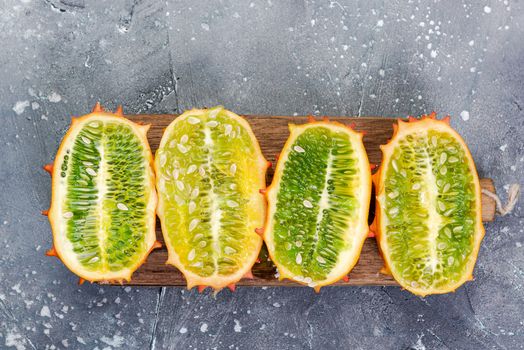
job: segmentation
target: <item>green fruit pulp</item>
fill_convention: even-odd
[[[171,245],[185,268],[201,277],[208,277],[214,275],[225,276],[235,273],[258,246],[260,240],[254,232],[252,221],[254,217],[261,216],[260,212],[253,213],[251,208],[254,202],[263,198],[258,194],[260,174],[259,156],[253,140],[242,124],[220,109],[211,109],[207,113],[190,116],[177,122],[164,146],[159,149],[156,156],[157,170],[160,165],[157,183],[159,194],[164,203],[164,227]]]
[[[461,144],[449,134],[433,130],[411,134],[401,139],[389,162],[385,179],[385,204],[384,208],[387,219],[385,234],[392,269],[405,281],[415,288],[443,287],[451,282],[457,282],[462,278],[473,249],[476,221],[476,198],[474,176],[469,168],[467,155]]]
[[[348,134],[320,126],[308,128],[299,135],[290,147],[288,157],[285,162],[278,189],[273,231],[276,260],[295,275],[309,283],[325,279],[337,263],[340,252],[351,249],[351,243],[346,237],[349,226],[356,219],[360,206],[357,192],[360,186],[359,161]]]
[[[130,126],[120,123],[95,120],[84,124],[70,148],[61,161],[61,180],[65,182],[65,195],[62,215],[67,221],[66,234],[81,265],[88,270],[100,270],[119,271],[137,262],[143,255],[146,248],[145,235],[147,231],[146,208],[150,193],[146,190],[145,173],[148,160],[143,155],[143,145]]]

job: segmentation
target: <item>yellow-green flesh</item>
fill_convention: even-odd
[[[260,157],[253,139],[241,123],[220,109],[213,109],[201,114],[197,114],[178,120],[157,152],[156,161],[157,169],[160,169],[157,180],[157,186],[163,207],[163,226],[168,243],[174,250],[184,268],[201,277],[220,276],[231,275],[244,265],[258,247],[260,239],[254,231],[253,222],[259,221],[263,215],[263,208],[258,208],[257,203],[261,203],[262,197],[258,192],[261,178]]]
[[[406,283],[414,288],[441,288],[459,281],[464,277],[465,270],[474,248],[473,244],[476,230],[476,196],[474,176],[470,169],[466,153],[462,145],[449,133],[431,130],[410,134],[401,139],[388,164],[385,176],[385,192],[383,208],[387,224],[384,235],[392,270]]]
[[[145,174],[148,161],[143,154],[143,145],[130,126],[125,124],[111,121],[105,122],[95,120],[84,124],[69,148],[59,160],[61,193],[62,209],[60,220],[66,221],[66,238],[71,243],[73,253],[83,268],[93,271],[118,271],[134,264],[142,258],[146,252],[145,236],[147,231],[147,221],[146,204],[149,199]]]
[[[360,206],[364,204],[359,202],[358,198],[362,185],[360,177],[358,156],[347,133],[320,126],[305,129],[290,146],[288,157],[283,165],[282,175],[277,187],[276,208],[274,215],[274,226],[272,232],[274,244],[274,259],[292,273],[296,279],[309,284],[324,280],[337,264],[340,253],[351,249],[351,240],[346,236],[351,224],[355,228]]]

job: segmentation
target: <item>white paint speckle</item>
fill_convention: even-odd
[[[488,14],[492,12],[492,11],[491,7],[487,6],[484,7],[484,12]]]
[[[206,333],[208,329],[208,327],[207,323],[203,323],[200,328],[200,330],[202,333]]]
[[[438,54],[436,50],[432,50],[430,54],[430,55],[432,58],[436,58]]]
[[[422,339],[424,335],[423,334],[419,336],[418,335],[418,339],[416,343],[416,344],[411,347],[414,350],[426,350],[426,348],[422,341]]]
[[[508,145],[506,144],[503,145],[498,148],[503,152],[505,151]]]
[[[5,339],[5,345],[8,347],[13,347],[17,350],[26,350],[26,345],[25,347],[26,342],[21,335],[12,331],[11,331],[6,334]]]
[[[112,338],[111,338],[104,336],[101,337],[100,340],[101,341],[109,346],[117,348],[122,346],[125,342],[125,338],[121,336],[116,334],[112,336],[114,337]]]
[[[460,115],[462,119],[462,120],[466,121],[469,120],[470,116],[469,112],[465,110],[461,112]]]
[[[30,104],[30,102],[26,100],[27,101],[17,101],[13,107],[12,109],[17,115],[21,115]]]
[[[238,333],[240,333],[242,331],[242,327],[239,321],[240,320],[234,319],[234,323],[235,323],[234,327],[234,331]]]
[[[209,25],[205,23],[202,23],[201,25],[202,29],[206,30],[204,31],[209,31],[210,29]]]
[[[12,287],[10,288],[13,290],[17,293],[19,294],[21,293],[20,284],[21,283],[18,283],[16,284]]]
[[[470,45],[468,46],[474,46],[474,42],[475,44],[474,40],[470,40],[468,44]]]
[[[45,317],[51,318],[51,315],[50,310],[48,306],[44,305],[40,311],[40,316]]]
[[[47,97],[48,100],[53,103],[57,103],[61,101],[62,99],[61,95],[53,91]]]
[[[377,21],[377,27],[382,27],[384,25],[384,21],[381,19]]]
[[[181,327],[183,328],[180,328],[179,332],[180,334],[184,334],[188,332],[186,331],[188,331],[186,327]]]

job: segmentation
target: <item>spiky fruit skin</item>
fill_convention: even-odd
[[[449,116],[440,120],[436,120],[436,113],[428,115],[422,115],[420,119],[409,117],[408,122],[399,119],[397,124],[393,125],[394,133],[388,144],[381,146],[382,156],[382,163],[378,170],[372,177],[376,192],[376,206],[375,217],[372,227],[375,232],[379,250],[384,260],[384,266],[380,272],[385,274],[392,275],[401,286],[416,295],[423,296],[434,294],[444,294],[454,291],[464,283],[473,279],[472,274],[477,258],[481,242],[484,236],[484,230],[481,213],[481,188],[476,168],[470,152],[462,137],[449,125]],[[399,272],[394,266],[395,262],[391,256],[387,238],[386,225],[388,221],[385,206],[386,201],[385,190],[389,165],[395,151],[398,150],[399,142],[410,136],[420,132],[427,132],[429,131],[442,132],[451,137],[459,144],[465,156],[474,187],[475,201],[475,219],[472,245],[473,249],[470,254],[461,277],[458,281],[442,287],[436,287],[426,288],[408,283],[401,277]]]
[[[185,112],[174,120],[165,130],[158,150],[155,157],[155,168],[158,180],[157,185],[159,196],[159,202],[157,210],[168,252],[168,259],[166,263],[174,266],[182,272],[186,280],[188,289],[197,286],[199,293],[210,286],[216,293],[225,288],[234,291],[236,282],[243,278],[252,278],[251,268],[257,260],[262,244],[262,238],[255,231],[262,226],[267,206],[264,198],[258,191],[265,188],[265,176],[267,169],[271,164],[263,156],[257,140],[248,122],[243,118],[219,106],[211,109],[193,109]],[[200,209],[198,205],[194,212],[181,210],[182,204],[176,211],[180,213],[179,222],[172,219],[170,225],[168,213],[173,212],[174,204],[169,198],[174,196],[174,192],[167,189],[168,185],[161,186],[164,172],[161,158],[170,148],[172,142],[178,143],[180,139],[175,139],[172,133],[184,127],[189,127],[186,123],[193,124],[187,120],[194,117],[203,119],[197,124],[202,126],[208,138],[217,137],[213,142],[219,144],[217,133],[226,123],[235,123],[249,139],[253,150],[252,157],[253,167],[246,169],[240,166],[242,159],[230,159],[226,160],[238,165],[237,173],[245,172],[253,182],[257,183],[255,191],[249,194],[250,199],[244,198],[250,208],[245,210],[254,214],[245,216],[243,220],[252,225],[248,230],[240,232],[243,237],[256,242],[251,248],[241,247],[247,256],[242,265],[234,274],[222,275],[215,270],[211,275],[207,276],[192,269],[189,262],[194,263],[199,260],[199,256],[190,259],[182,251],[182,244],[176,244],[185,240],[189,230],[193,235],[198,229],[190,230],[186,224],[183,229],[175,230],[172,225],[182,225],[181,221],[187,220]],[[202,145],[198,135],[202,130],[189,129],[186,135],[185,145],[192,144],[196,154],[192,154],[192,150],[184,152],[183,156],[170,154],[169,159],[165,163],[184,161],[191,159],[199,152]],[[214,181],[211,169],[218,166],[219,159],[214,159],[215,165],[206,164],[207,168],[201,178],[195,181]],[[207,124],[212,121],[210,115],[218,110],[214,117],[217,121],[223,117],[230,122],[223,121],[212,127],[217,134],[213,135]],[[188,174],[185,168],[180,170],[180,179]],[[192,171],[191,175],[196,175],[205,164],[200,164],[197,171]],[[222,231],[217,236],[226,236],[228,232]],[[200,186],[199,195],[206,191]],[[230,144],[226,152],[232,152]],[[168,183],[173,179],[169,178],[163,182]],[[191,246],[193,253],[198,248]],[[221,252],[222,248],[218,248],[213,251]],[[201,200],[197,194],[195,201]],[[210,148],[207,152],[217,151]],[[215,261],[215,268],[219,263]],[[187,181],[184,188],[188,187]],[[207,192],[208,197],[212,196]]]
[[[92,113],[79,117],[73,117],[70,129],[66,133],[57,152],[53,165],[45,167],[46,171],[50,170],[52,179],[52,193],[51,204],[48,215],[53,235],[53,246],[46,255],[57,257],[74,273],[80,277],[80,284],[84,281],[104,283],[130,281],[132,273],[142,265],[151,251],[161,246],[156,240],[155,227],[157,197],[154,184],[155,180],[153,169],[153,160],[152,153],[147,140],[147,132],[150,125],[142,126],[125,119],[120,106],[115,114],[106,111],[97,103]],[[148,180],[144,184],[148,200],[146,206],[147,214],[147,231],[143,232],[145,247],[142,254],[132,265],[117,271],[107,271],[103,272],[93,271],[83,267],[72,255],[68,246],[68,240],[64,235],[64,223],[61,214],[65,193],[61,193],[61,164],[67,149],[71,148],[83,126],[94,121],[113,122],[118,125],[124,125],[130,129],[143,147],[145,166],[145,175]]]
[[[280,280],[287,278],[300,284],[310,286],[318,293],[323,286],[332,284],[340,280],[349,280],[347,275],[357,263],[363,245],[369,230],[367,223],[371,193],[371,174],[368,159],[362,141],[363,133],[355,132],[353,128],[337,122],[331,122],[326,118],[321,121],[316,121],[312,116],[307,124],[299,125],[289,124],[290,135],[284,146],[277,163],[272,183],[264,193],[268,201],[268,209],[264,231],[264,238],[272,262],[277,266]],[[353,248],[349,251],[338,252],[340,260],[336,262],[325,278],[310,282],[309,279],[299,278],[281,262],[276,253],[277,247],[274,239],[275,229],[275,217],[277,209],[278,195],[285,168],[294,144],[302,133],[308,129],[317,127],[325,128],[331,132],[335,132],[348,138],[358,159],[356,167],[360,170],[359,177],[360,189],[358,203],[360,207],[357,211],[357,219],[349,229],[354,229]],[[344,232],[344,239],[348,239],[348,228]],[[326,172],[326,179],[329,177]]]

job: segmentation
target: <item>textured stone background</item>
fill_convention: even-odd
[[[517,349],[524,347],[524,224],[522,206],[518,206],[513,214],[486,225],[486,237],[481,250],[473,282],[448,295],[420,298],[394,287],[354,288],[326,288],[318,295],[305,288],[241,288],[233,295],[226,290],[215,298],[208,292],[203,295],[177,288],[129,288],[76,285],[77,280],[59,261],[43,256],[52,243],[48,221],[37,213],[50,202],[50,179],[39,167],[52,159],[73,115],[86,114],[98,99],[110,109],[122,102],[127,113],[179,112],[191,107],[221,104],[238,113],[402,116],[435,110],[453,116],[452,123],[469,142],[481,176],[494,178],[501,194],[505,196],[504,184],[522,182],[524,163],[524,1],[481,1],[471,5],[456,1],[252,1],[198,1],[0,0],[0,114],[3,125],[0,129],[0,348],[35,349],[165,349],[317,349]]]

